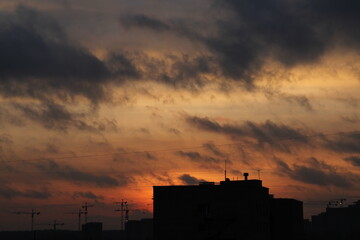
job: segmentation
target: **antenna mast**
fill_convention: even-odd
[[[227,158],[225,158],[224,163],[224,174],[225,180],[224,178],[225,182],[227,178],[227,171],[226,173],[227,163]]]

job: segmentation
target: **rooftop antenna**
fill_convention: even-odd
[[[86,201],[84,205],[82,205],[83,210],[84,208],[85,220],[85,225],[87,223],[87,219],[88,209],[89,207],[93,207],[95,205],[88,205],[88,204]]]
[[[34,231],[34,217],[35,215],[39,215],[41,213],[39,212],[34,209],[32,209],[31,212],[12,212],[15,214],[26,214],[31,215],[31,231]]]
[[[129,219],[129,215],[128,215],[129,213],[127,201],[124,201],[122,198],[121,202],[115,202],[116,205],[120,205],[120,208],[114,210],[114,211],[119,212],[120,212],[121,216],[121,230],[124,230],[124,226],[125,222],[127,222]]]
[[[344,202],[347,200],[344,198],[340,198],[342,199],[337,199],[329,201],[328,206],[327,204],[327,208],[339,208],[344,207]]]
[[[257,169],[258,175],[258,179],[260,180],[261,179],[260,176],[261,169]]]
[[[227,163],[227,158],[225,158],[224,163],[224,172],[225,182],[227,178],[227,171],[226,173]]]

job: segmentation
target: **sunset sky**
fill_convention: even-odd
[[[258,178],[259,169],[263,183],[275,197],[294,198],[303,201],[305,217],[322,212],[330,200],[346,198],[348,205],[360,197],[360,1],[356,0],[133,0],[34,0],[26,1],[0,0],[0,230],[30,230],[30,216],[13,214],[13,212],[37,210],[42,213],[35,218],[36,229],[50,228],[46,224],[56,219],[65,223],[65,229],[77,229],[77,216],[65,213],[76,212],[85,201],[94,205],[89,211],[89,221],[103,221],[105,229],[120,229],[120,219],[114,201],[128,200],[131,220],[152,217],[152,186],[194,184],[200,181],[222,181],[224,177],[224,161],[227,160],[227,176],[231,179],[243,179],[242,174],[247,171],[251,178]]]

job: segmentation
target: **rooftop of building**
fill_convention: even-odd
[[[258,179],[248,179],[248,174],[244,172],[244,180],[231,180],[227,177],[224,181],[216,182],[199,182],[198,184],[186,185],[178,185],[158,186],[154,186],[154,188],[189,188],[210,187],[225,187],[246,188],[264,188],[269,189],[267,188],[262,186],[262,181]]]

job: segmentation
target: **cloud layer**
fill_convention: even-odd
[[[184,174],[179,177],[179,178],[184,184],[189,185],[196,185],[200,183],[198,182],[205,182],[207,181],[203,179],[199,179],[195,177],[188,174]]]
[[[278,159],[277,161],[279,172],[287,175],[291,178],[298,181],[306,183],[311,184],[322,186],[331,186],[331,185],[342,188],[350,188],[359,181],[358,175],[355,179],[355,183],[351,178],[351,174],[347,173],[341,173],[337,172],[335,168],[321,161],[319,161],[315,158],[311,158],[306,160],[304,165],[295,164],[291,167],[283,161]]]
[[[43,163],[37,163],[32,165],[38,169],[38,170],[44,174],[48,175],[48,177],[55,179],[67,181],[74,183],[86,184],[99,187],[114,187],[124,185],[127,183],[120,181],[113,177],[106,174],[98,174],[81,170],[66,164],[60,164],[53,160],[50,160]]]
[[[355,1],[347,1],[333,0],[329,1],[321,0],[314,1],[304,0],[294,2],[283,0],[247,0],[243,1],[229,0],[216,0],[212,2],[214,9],[224,13],[214,17],[215,21],[208,21],[211,30],[216,29],[216,33],[203,33],[202,29],[196,29],[196,24],[190,25],[188,21],[176,19],[161,19],[145,15],[141,13],[124,16],[120,20],[126,29],[135,28],[149,29],[158,32],[168,32],[201,44],[207,48],[212,55],[211,61],[215,62],[224,77],[241,82],[248,88],[252,89],[257,76],[268,59],[281,63],[285,67],[290,68],[297,65],[315,63],[333,47],[338,46],[358,51],[360,35],[358,31],[354,31],[353,27],[360,23],[360,18],[356,12],[360,10],[359,4]]]
[[[125,77],[134,77],[138,74],[130,61],[126,57],[119,54],[111,54],[106,60],[101,60],[95,56],[88,50],[72,42],[67,36],[60,25],[53,19],[42,13],[23,6],[19,6],[14,13],[6,14],[2,14],[0,21],[0,44],[3,46],[0,51],[0,94],[4,97],[29,97],[42,100],[54,97],[54,96],[64,100],[79,96],[84,97],[95,103],[107,99],[107,91],[105,91],[106,84],[113,82],[122,81]]]
[[[268,144],[282,151],[290,152],[290,150],[287,146],[289,141],[294,142],[301,144],[308,144],[309,142],[307,135],[302,132],[303,130],[293,128],[284,124],[277,124],[269,120],[264,123],[260,123],[260,124],[249,121],[247,121],[242,124],[221,124],[217,122],[206,117],[189,116],[185,118],[189,124],[198,129],[216,133],[222,134],[236,140],[242,138],[252,138],[256,140],[259,147],[263,147],[264,144]]]

